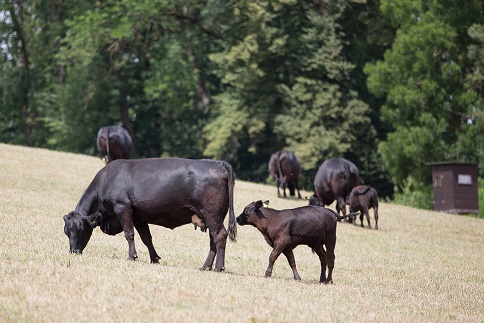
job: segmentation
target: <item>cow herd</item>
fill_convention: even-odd
[[[375,229],[378,229],[378,200],[376,190],[368,186],[361,186],[358,169],[353,163],[341,158],[329,159],[322,164],[314,180],[314,194],[309,200],[309,205],[287,210],[274,210],[261,200],[248,204],[236,219],[234,211],[234,190],[235,174],[230,164],[224,161],[210,160],[194,160],[179,158],[152,158],[129,160],[133,145],[128,132],[122,127],[110,126],[99,129],[97,142],[98,150],[106,164],[96,175],[81,197],[75,209],[64,217],[64,232],[69,237],[70,253],[81,254],[89,241],[95,227],[99,227],[105,234],[114,235],[123,232],[128,244],[128,259],[135,260],[137,256],[134,240],[135,229],[148,249],[151,263],[158,263],[160,258],[153,245],[149,224],[158,225],[172,229],[190,223],[204,231],[208,229],[210,242],[209,254],[200,270],[224,271],[225,267],[225,251],[227,236],[232,241],[236,241],[237,225],[252,225],[258,229],[272,248],[265,277],[270,277],[274,263],[281,253],[285,255],[293,272],[294,280],[300,280],[292,250],[299,245],[307,245],[318,255],[321,265],[320,283],[332,283],[332,273],[334,266],[337,221],[347,218],[356,222],[356,212],[360,211],[361,226],[365,215],[371,228],[368,209],[374,207]],[[278,197],[286,197],[286,187],[291,195],[301,198],[298,182],[300,164],[293,152],[283,150],[272,154],[269,163],[269,172],[277,184]],[[336,200],[338,213],[324,207]],[[229,213],[228,230],[223,226],[227,212]],[[346,204],[349,204],[350,214],[346,215]]]

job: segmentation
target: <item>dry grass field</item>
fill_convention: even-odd
[[[309,248],[302,246],[295,249],[295,256],[302,282],[295,282],[284,255],[277,260],[272,278],[263,278],[271,249],[254,227],[238,227],[238,243],[227,242],[226,271],[222,273],[198,271],[206,257],[209,246],[208,234],[195,229],[190,225],[171,230],[151,225],[155,247],[162,258],[159,265],[150,265],[147,249],[136,235],[139,260],[132,262],[127,260],[127,243],[122,234],[112,237],[96,229],[82,256],[69,255],[68,239],[63,232],[63,215],[74,209],[81,195],[103,163],[98,158],[0,144],[0,322],[102,322],[106,321],[213,322],[439,322],[447,321],[484,322],[484,220],[445,214],[382,203],[380,210],[380,231],[370,230],[344,223],[339,223],[333,286],[318,284],[320,267],[318,259]],[[274,209],[290,208],[306,204],[305,200],[277,199],[275,187],[235,181],[235,209],[237,216],[248,203],[258,199],[269,199]]]

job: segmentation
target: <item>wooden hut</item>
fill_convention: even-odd
[[[434,201],[434,210],[457,214],[472,213],[479,214],[478,181],[478,173],[477,164],[469,163],[447,162],[428,163],[432,168],[433,189]]]

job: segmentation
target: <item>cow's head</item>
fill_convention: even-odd
[[[248,224],[256,226],[257,223],[260,218],[264,218],[264,216],[260,209],[264,206],[268,206],[269,202],[268,200],[264,202],[263,203],[260,199],[259,201],[253,202],[246,206],[244,209],[243,213],[242,213],[238,216],[236,220],[239,225],[246,225]]]
[[[73,211],[63,217],[65,222],[64,231],[67,236],[68,236],[70,245],[70,252],[72,253],[81,254],[83,250],[86,246],[92,234],[94,228],[101,223],[102,215],[99,213],[95,213],[91,215],[87,216],[83,214],[78,211]]]

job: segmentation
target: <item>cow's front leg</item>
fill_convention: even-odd
[[[286,257],[293,272],[294,279],[297,281],[300,281],[301,279],[297,271],[296,267],[295,258],[292,249],[287,249],[283,252]]]
[[[147,246],[150,256],[151,263],[159,263],[160,258],[154,248],[152,241],[152,237],[149,228],[148,224],[143,222],[139,222],[141,223],[135,223],[135,227],[139,234],[141,239],[146,246]]]
[[[375,230],[378,230],[378,207],[374,207],[373,210],[374,210],[375,224]]]
[[[134,241],[134,224],[133,219],[132,212],[129,206],[122,205],[118,205],[113,208],[123,228],[124,235],[128,243],[128,248],[129,260],[137,260],[137,254]]]

